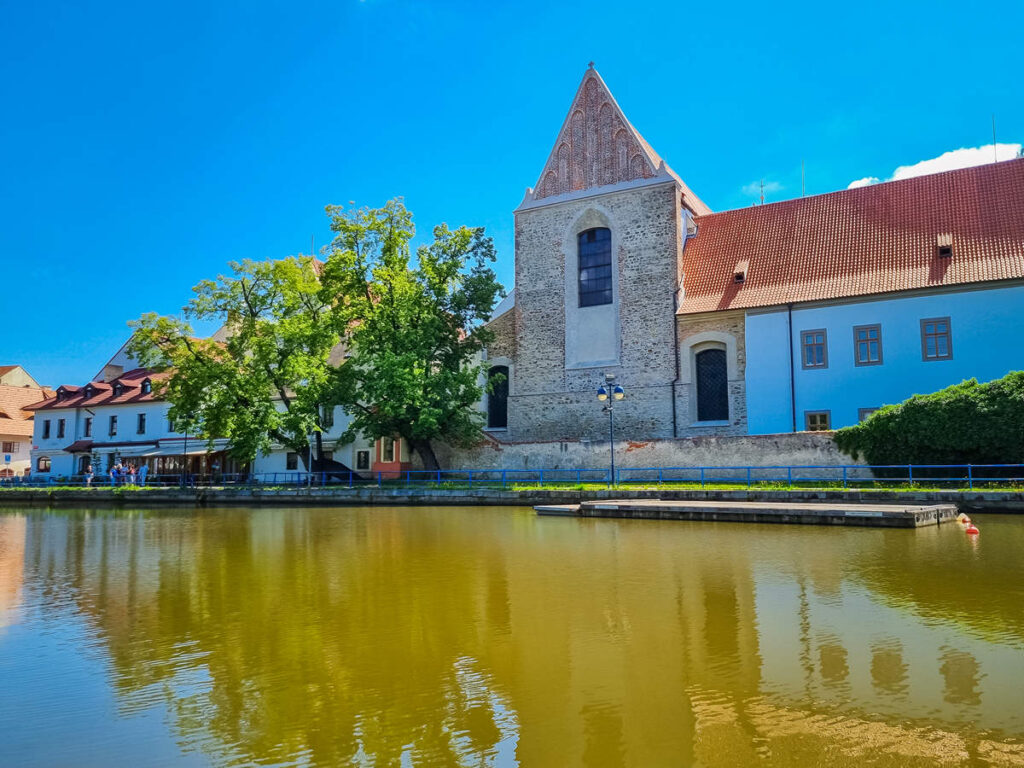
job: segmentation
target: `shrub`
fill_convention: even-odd
[[[987,464],[1024,463],[1024,372],[1015,371],[1000,379],[981,384],[973,378],[931,394],[913,396],[901,404],[887,406],[874,413],[863,423],[838,430],[833,437],[840,450],[858,459],[862,454],[869,464]]]

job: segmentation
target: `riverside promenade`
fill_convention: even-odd
[[[266,488],[252,487],[150,488],[0,488],[0,507],[34,506],[121,507],[142,508],[166,506],[382,506],[511,506],[578,505],[582,503],[633,500],[699,502],[746,502],[862,504],[895,504],[909,506],[952,504],[962,511],[1024,512],[1024,493],[1004,490],[914,490],[910,491],[855,489],[686,489],[650,488],[579,489],[567,488],[506,489],[483,487],[457,489],[430,487],[363,487]]]

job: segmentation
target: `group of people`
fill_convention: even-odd
[[[144,487],[149,470],[148,466],[144,464],[137,468],[134,464],[117,462],[109,469],[110,486],[127,485]],[[84,474],[87,486],[91,486],[94,475],[93,466],[90,464],[86,466]]]

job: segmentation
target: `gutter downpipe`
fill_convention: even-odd
[[[675,370],[675,376],[671,384],[672,417],[673,433],[673,438],[678,438],[677,421],[676,389],[679,378],[679,358],[678,335],[678,317],[676,313],[677,306],[673,313],[673,327]],[[678,304],[678,292],[676,298],[675,304]]]
[[[795,405],[795,368],[794,364],[792,311],[793,307],[792,303],[787,303],[788,320],[790,384],[791,406],[792,428],[793,433],[797,433],[797,425]]]

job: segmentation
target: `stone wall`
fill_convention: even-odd
[[[745,381],[746,368],[745,315],[744,311],[724,311],[699,315],[682,315],[677,317],[677,333],[679,345],[680,377],[676,389],[678,429],[677,437],[696,437],[706,435],[744,435],[748,433]],[[708,346],[725,347],[729,369],[729,425],[704,426],[697,423],[696,390],[693,362],[695,352]]]
[[[672,382],[676,379],[673,322],[680,258],[678,185],[671,183],[625,190],[518,211],[516,217],[516,345],[509,403],[509,437],[516,440],[579,439],[600,430],[602,417],[594,395],[606,373],[613,373],[629,395],[631,403],[616,414],[624,431],[646,438],[672,437]],[[566,295],[566,286],[575,286],[574,279],[566,279],[566,264],[575,269],[577,222],[582,228],[597,212],[613,232],[613,255],[617,269],[618,365],[566,368],[567,322],[572,322],[577,297]]]
[[[616,440],[616,466],[625,468],[648,467],[726,466],[776,466],[843,465],[864,464],[840,452],[835,446],[830,433],[799,432],[769,435],[707,436],[684,439]],[[439,461],[445,469],[558,469],[605,468],[609,462],[608,440],[571,440],[522,443],[502,442],[488,438],[471,448],[461,449],[443,445],[434,445]]]

